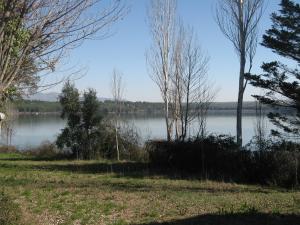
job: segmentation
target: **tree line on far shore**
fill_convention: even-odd
[[[21,100],[14,102],[13,107],[15,112],[19,114],[53,113],[58,114],[63,110],[59,102],[55,102],[34,100]],[[122,115],[153,116],[163,116],[164,112],[163,107],[163,103],[147,102],[140,102],[122,101]],[[216,115],[214,114],[223,115],[221,114],[230,115],[236,115],[236,102],[211,102],[208,114]],[[115,105],[113,100],[106,100],[102,101],[99,101],[99,111],[104,114],[110,114],[114,112]],[[256,102],[252,102],[244,102],[244,112],[248,115],[256,115]],[[266,106],[262,106],[265,113],[272,111],[276,111],[288,113],[293,113],[289,108],[279,107],[276,109]]]

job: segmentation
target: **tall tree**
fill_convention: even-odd
[[[288,134],[292,134],[298,137],[300,136],[300,84],[299,86],[300,76],[299,68],[300,62],[300,4],[290,0],[282,0],[280,5],[281,7],[280,12],[271,14],[272,26],[263,36],[263,40],[262,45],[270,49],[275,53],[288,59],[295,63],[296,68],[291,68],[278,61],[275,61],[263,64],[262,67],[264,74],[260,75],[248,75],[250,82],[253,86],[261,88],[266,91],[266,95],[255,95],[253,96],[262,103],[276,107],[287,107],[293,110],[293,116],[280,113],[271,113],[268,115],[272,122]],[[278,135],[281,133],[273,131],[273,133]]]
[[[0,98],[2,99],[8,91],[12,88],[20,89],[24,90],[35,86],[39,80],[39,76],[55,69],[61,59],[69,50],[77,47],[86,39],[94,37],[106,37],[109,27],[124,15],[124,5],[122,0],[111,0],[105,3],[101,0],[2,0],[0,2]]]
[[[98,140],[100,137],[99,133],[100,135],[99,129],[101,129],[101,125],[102,117],[99,112],[99,102],[97,96],[97,92],[93,89],[88,89],[88,90],[84,92],[83,96],[82,109],[81,108],[82,114],[82,123],[81,127],[83,131],[84,134],[83,139],[85,150],[84,154],[84,158],[89,159],[93,159],[96,154],[98,146]]]
[[[167,134],[167,140],[170,141],[172,136],[172,126],[173,128],[172,114],[170,111],[171,85],[172,52],[174,41],[174,33],[176,17],[176,0],[152,0],[149,9],[149,24],[153,43],[150,51],[147,56],[147,60],[150,68],[150,76],[160,89],[162,98],[164,102],[165,119]]]
[[[255,54],[257,45],[257,33],[258,27],[263,11],[264,4],[264,0],[219,0],[218,3],[216,13],[216,19],[219,26],[224,35],[231,41],[237,54],[239,57],[240,64],[238,97],[237,112],[237,119],[236,128],[237,142],[239,146],[242,146],[242,118],[243,100],[244,94],[247,84],[245,78],[247,59],[249,64],[249,68],[248,72],[250,72],[252,67],[253,58]]]
[[[67,120],[67,125],[62,131],[62,133],[58,136],[56,144],[61,148],[65,147],[70,148],[72,152],[78,160],[80,158],[82,142],[81,136],[82,136],[80,125],[81,125],[81,107],[79,97],[79,92],[71,82],[67,81],[63,87],[61,95],[59,96],[59,100],[62,106],[61,118]]]
[[[78,91],[73,84],[68,81],[63,88],[62,93],[59,97],[60,102],[62,106],[62,111],[61,118],[67,120],[66,126],[58,137],[56,143],[58,147],[62,149],[65,148],[70,149],[74,155],[78,159],[92,159],[95,157],[97,152],[100,147],[99,145],[101,137],[101,132],[106,129],[101,126],[102,118],[99,112],[99,102],[97,98],[97,94],[95,90],[89,89],[83,93],[83,100],[84,101],[80,102],[80,96]]]
[[[175,136],[177,140],[184,141],[187,136],[189,126],[195,119],[199,118],[203,122],[205,118],[204,110],[213,99],[214,95],[213,87],[209,83],[207,74],[209,58],[202,50],[198,43],[198,41],[192,29],[187,29],[181,24],[179,24],[179,28],[176,32],[176,38],[173,53],[173,71],[171,79],[172,81],[172,110],[174,114],[175,130]],[[199,125],[201,128],[201,123]]]
[[[115,139],[117,155],[117,159],[119,162],[120,158],[119,137],[120,127],[120,118],[121,114],[123,97],[124,85],[122,78],[122,74],[115,69],[114,70],[112,75],[111,86],[111,91],[113,96],[114,106],[114,113],[113,122],[115,133]]]

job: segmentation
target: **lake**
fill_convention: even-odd
[[[54,141],[62,128],[65,126],[65,121],[58,116],[43,115],[31,116],[19,116],[14,122],[13,127],[12,144],[22,149],[26,148],[35,147],[46,141]],[[136,127],[143,141],[156,138],[164,138],[166,135],[164,119],[162,117],[156,118],[158,117],[127,117],[126,121]],[[226,116],[215,115],[213,116],[208,116],[207,121],[207,129],[209,133],[226,134],[235,135],[235,116],[226,115]],[[255,116],[244,116],[243,121],[243,133],[244,143],[249,142],[254,134],[254,128],[256,119]],[[267,124],[267,129],[270,130],[273,126],[266,118]],[[1,136],[1,144],[6,144],[5,139]],[[193,124],[190,133],[196,128],[196,124]]]

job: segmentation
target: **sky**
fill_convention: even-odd
[[[151,39],[148,25],[147,24],[147,7],[149,4],[149,0],[127,0],[130,10],[123,20],[114,25],[112,29],[112,34],[109,38],[102,40],[87,40],[78,48],[69,52],[68,57],[63,66],[58,70],[64,70],[68,68],[84,68],[85,76],[75,82],[77,88],[81,91],[87,88],[93,88],[97,90],[99,97],[107,98],[111,97],[110,83],[112,72],[114,68],[123,73],[123,79],[125,83],[124,98],[131,101],[145,101],[158,102],[162,101],[158,87],[156,85],[149,76],[146,60],[146,51],[151,47]],[[178,0],[178,12],[184,23],[189,26],[193,27],[203,51],[207,53],[210,58],[208,75],[215,88],[218,90],[215,101],[237,101],[239,60],[230,41],[224,37],[214,19],[214,8],[217,0]],[[268,49],[259,45],[257,51],[254,61],[253,73],[261,73],[260,67],[262,62],[266,62],[279,59],[279,57]],[[271,25],[270,14],[278,10],[279,6],[280,0],[266,0],[267,3],[264,12],[260,25],[260,37]],[[260,91],[252,87],[248,86],[245,93],[245,101],[253,101],[252,95]],[[46,91],[49,92],[60,92],[61,84]]]

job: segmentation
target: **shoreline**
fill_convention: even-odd
[[[210,109],[212,110],[208,110],[207,116],[236,116],[236,109]],[[164,116],[163,112],[154,112],[150,113],[146,111],[140,111],[138,112],[129,112],[121,113],[122,116],[134,116],[141,117],[145,116],[162,117]],[[30,116],[49,115],[53,115],[58,116],[62,113],[59,111],[55,112],[15,112],[14,115],[21,116]],[[256,110],[254,109],[246,109],[244,110],[243,111],[243,115],[246,116],[256,116]],[[273,110],[265,110],[265,115],[266,115]],[[113,112],[108,112],[107,115],[113,115]]]

